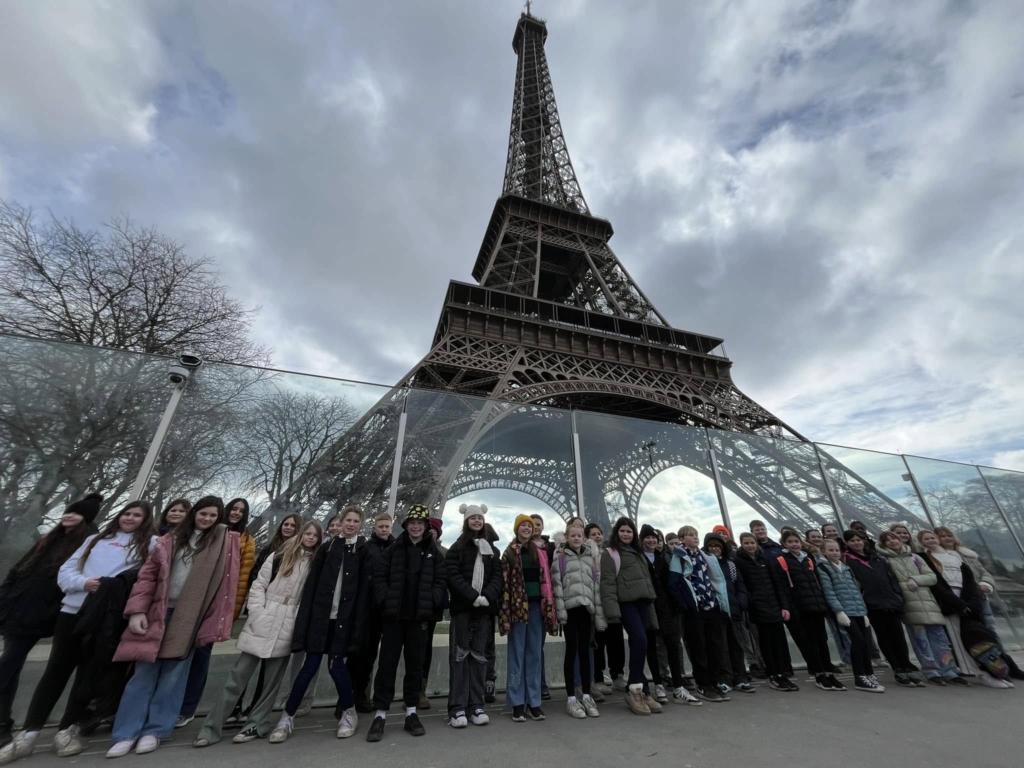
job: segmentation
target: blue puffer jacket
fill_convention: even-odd
[[[670,565],[669,586],[671,592],[682,610],[697,610],[696,596],[690,580],[693,570],[693,566],[685,555],[685,548],[681,546],[676,548]],[[709,574],[714,592],[720,608],[725,615],[731,615],[728,591],[725,577],[717,558],[698,550],[699,556],[703,557],[708,566]]]
[[[867,608],[861,593],[859,583],[849,566],[842,562],[834,564],[826,559],[818,565],[817,574],[827,602],[833,613],[845,612],[849,617],[862,617],[867,615]]]

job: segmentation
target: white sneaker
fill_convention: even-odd
[[[270,735],[268,741],[273,744],[282,743],[286,741],[292,732],[294,727],[293,718],[285,713],[283,713],[277,725]]]
[[[702,706],[703,702],[688,692],[684,687],[679,687],[673,691],[673,699],[676,704],[684,704],[694,706]]]
[[[655,698],[661,703],[666,703],[668,700],[668,696],[664,685],[659,684],[655,686]]]
[[[1007,685],[1005,681],[995,678],[987,672],[982,671],[979,676],[979,681],[984,685],[988,687],[1003,689],[1012,687],[1012,685]]]
[[[584,696],[582,703],[584,709],[587,717],[595,718],[601,716],[593,698],[589,696]]]
[[[610,687],[613,681],[608,671],[604,671],[602,674],[603,683],[607,686]]]
[[[12,742],[0,749],[0,765],[4,765],[31,754],[34,750],[36,738],[29,739],[25,737],[25,732],[23,731],[17,734]]]
[[[470,717],[470,722],[475,725],[480,726],[487,725],[489,722],[489,716],[481,709],[472,713]]]
[[[304,697],[300,704],[300,708],[296,711],[295,718],[304,717],[310,713],[313,705],[314,700],[312,696]]]
[[[86,745],[79,736],[79,729],[77,725],[73,725],[66,729],[57,732],[54,738],[54,751],[57,757],[68,757],[80,754],[85,750]]]
[[[119,758],[129,754],[135,746],[136,742],[133,740],[128,740],[115,743],[106,753],[106,758]]]
[[[340,720],[336,735],[340,739],[351,737],[355,732],[358,726],[358,715],[356,709],[353,707],[343,711],[343,714]]]
[[[160,744],[160,740],[158,737],[151,735],[146,735],[139,738],[135,751],[135,753],[140,755],[150,753],[156,750]]]
[[[176,720],[174,726],[175,729],[180,728],[186,726],[194,720],[194,716],[179,716]]]
[[[593,683],[592,686],[592,690],[596,690],[595,689],[603,695],[610,695],[613,691],[612,687],[605,683]]]
[[[467,718],[464,712],[460,711],[450,717],[450,725],[454,728],[465,728],[468,724]]]
[[[583,706],[578,699],[568,700],[566,708],[567,714],[576,719],[586,719],[587,715]]]
[[[613,691],[625,692],[629,688],[623,676],[621,675],[615,678],[612,682],[612,687]]]

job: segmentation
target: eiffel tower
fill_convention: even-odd
[[[429,353],[311,471],[317,472],[321,500],[361,504],[367,511],[404,509],[409,502],[426,503],[440,514],[445,502],[462,494],[496,488],[519,490],[541,500],[566,519],[583,511],[588,519],[609,522],[603,498],[613,489],[624,493],[628,513],[635,518],[643,488],[662,469],[680,464],[708,472],[692,459],[694,446],[678,445],[676,424],[801,441],[805,439],[735,387],[722,339],[674,328],[645,295],[610,248],[612,223],[591,214],[569,157],[545,53],[546,24],[527,10],[517,21],[512,43],[517,63],[503,190],[492,211],[472,272],[475,283],[451,281]],[[826,487],[813,474],[820,470],[795,453],[753,457],[737,446],[721,446],[733,462],[721,480],[769,520],[823,522],[817,509],[829,505]],[[572,410],[597,412],[664,423],[657,463],[637,445],[606,445],[598,461],[599,471],[585,482],[584,510],[578,506],[579,460],[571,454]],[[771,478],[784,472],[807,487],[799,494],[774,494]],[[880,503],[877,490],[855,477],[867,506]],[[395,440],[403,446],[400,473],[394,469]]]

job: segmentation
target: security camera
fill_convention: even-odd
[[[190,376],[191,371],[186,367],[178,365],[171,365],[168,371],[168,375],[170,382],[176,385],[181,384],[186,381]]]
[[[179,360],[180,365],[188,369],[193,370],[198,368],[203,364],[203,360],[199,355],[190,353],[184,353],[180,355]]]

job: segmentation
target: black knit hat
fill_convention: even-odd
[[[846,530],[843,534],[843,538],[844,542],[849,542],[851,538],[855,537],[859,538],[864,539],[863,535],[853,530]]]
[[[86,523],[93,523],[96,517],[98,516],[103,499],[102,495],[98,493],[92,493],[79,500],[73,502],[66,508],[65,513],[74,513],[82,516]]]
[[[644,524],[641,528],[639,536],[642,544],[643,539],[649,536],[657,536],[657,532],[652,526],[648,524]]]
[[[429,525],[429,521],[431,516],[429,508],[424,505],[418,504],[413,504],[410,507],[402,523],[403,530],[407,526],[408,522],[415,520],[420,520]]]

